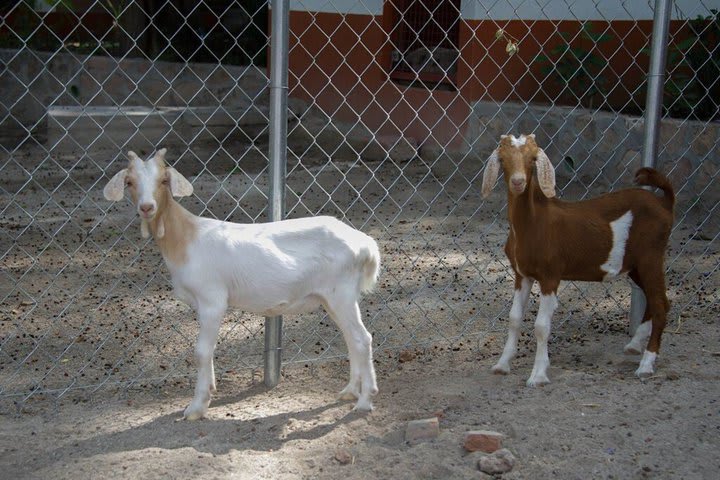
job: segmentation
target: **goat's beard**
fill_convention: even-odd
[[[150,237],[149,227],[147,219],[143,218],[141,218],[141,234],[142,238],[146,239]]]
[[[142,218],[141,216],[141,234],[142,238],[146,239],[150,237],[150,232],[149,223],[150,219]],[[154,236],[156,239],[160,239],[164,237],[165,233],[164,221],[160,217],[157,222],[157,226],[156,231]]]

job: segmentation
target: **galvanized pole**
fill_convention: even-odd
[[[269,136],[270,176],[269,199],[270,205],[270,221],[278,221],[284,219],[287,139],[288,54],[289,22],[289,0],[271,0],[271,50],[270,101],[270,125]],[[282,316],[274,316],[265,318],[265,361],[264,382],[269,388],[279,383],[282,355]]]
[[[642,155],[642,167],[655,167],[658,150],[658,144],[666,65],[666,59],[669,25],[673,3],[672,0],[656,0],[654,13],[653,30],[651,41],[651,51],[646,102],[645,117],[644,145]],[[641,289],[633,284],[632,289],[630,313],[630,333],[634,334],[644,315],[646,307],[646,299]]]

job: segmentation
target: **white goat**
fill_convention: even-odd
[[[331,217],[306,218],[261,224],[240,224],[194,216],[172,198],[191,195],[194,188],[179,172],[165,164],[166,149],[161,149],[145,162],[133,152],[129,152],[129,165],[114,176],[103,189],[105,198],[112,201],[122,200],[126,186],[141,218],[141,233],[146,238],[152,233],[170,272],[176,296],[197,311],[200,329],[195,351],[198,365],[198,379],[193,400],[184,412],[184,417],[191,420],[203,417],[209,408],[211,394],[216,391],[213,355],[221,322],[228,306],[267,316],[301,313],[311,311],[322,305],[343,333],[350,359],[350,381],[338,396],[342,399],[357,399],[355,410],[372,410],[370,397],[378,392],[372,358],[372,338],[362,322],[358,301],[361,293],[370,291],[376,285],[380,264],[379,248],[371,237]]]
[[[535,330],[537,348],[534,366],[527,384],[531,386],[548,383],[547,370],[549,363],[547,345],[552,315],[557,306],[557,290],[561,280],[588,281],[602,281],[626,273],[645,293],[647,300],[645,315],[632,340],[625,347],[626,353],[640,353],[644,342],[648,342],[636,374],[640,377],[652,376],[669,307],[664,280],[664,256],[673,221],[674,192],[667,178],[652,168],[641,168],[635,175],[635,183],[662,189],[663,197],[639,188],[626,189],[583,201],[567,202],[555,198],[555,172],[547,156],[539,147],[533,134],[519,136],[503,135],[499,146],[488,159],[483,178],[482,193],[485,198],[492,189],[502,168],[507,186],[510,232],[504,250],[515,273],[515,293],[511,309],[508,338],[500,360],[493,368],[494,373],[509,373],[510,362],[515,356],[520,327],[533,283],[539,281],[541,295]],[[533,168],[537,173],[537,181],[533,175]]]

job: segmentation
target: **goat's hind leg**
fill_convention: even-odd
[[[651,324],[649,339],[638,368],[635,373],[639,378],[646,378],[653,375],[655,371],[654,364],[660,348],[662,334],[666,324],[666,316],[670,305],[666,295],[665,289],[664,274],[662,269],[662,265],[651,270],[653,282],[651,283],[646,282],[647,287],[646,291],[647,301],[647,315],[652,319],[646,323]]]
[[[500,359],[492,368],[492,372],[498,374],[507,374],[510,370],[510,363],[515,356],[517,351],[517,344],[519,336],[521,324],[526,311],[530,294],[534,281],[526,277],[521,277],[516,274],[515,287],[515,291],[509,317],[509,321],[508,336]]]
[[[198,309],[198,317],[200,325],[200,329],[196,346],[195,352],[198,369],[198,376],[193,400],[184,412],[184,419],[195,420],[203,417],[207,412],[210,403],[211,395],[215,389],[215,379],[213,357],[220,325],[226,310],[225,303],[218,305],[200,305]]]
[[[628,355],[636,355],[641,353],[645,347],[651,331],[651,324],[650,320],[649,309],[646,307],[642,321],[638,326],[631,340],[624,346],[624,353]],[[628,274],[632,282],[643,294],[643,301],[646,300],[645,294],[640,277],[639,276],[637,270],[631,270]]]
[[[362,323],[359,306],[354,296],[346,298],[339,298],[327,299],[326,306],[328,313],[342,331],[347,347],[350,364],[350,377],[349,382],[339,395],[340,399],[358,399],[354,410],[372,410],[373,408],[370,397],[375,395],[378,391],[372,357],[372,337]]]

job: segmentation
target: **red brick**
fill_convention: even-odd
[[[470,431],[465,434],[464,441],[464,448],[469,452],[479,451],[487,453],[492,453],[502,448],[502,442],[504,435],[498,432],[481,430],[479,431]]]

